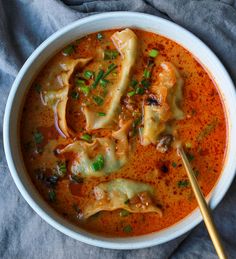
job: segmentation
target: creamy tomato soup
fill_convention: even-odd
[[[181,141],[205,196],[211,191],[220,175],[223,166],[226,142],[226,121],[221,98],[211,77],[188,51],[176,43],[162,36],[140,30],[122,29],[106,31],[91,34],[70,44],[54,56],[42,69],[33,83],[26,97],[21,122],[21,141],[23,155],[26,167],[34,185],[42,196],[62,217],[87,230],[108,236],[133,236],[157,231],[172,225],[187,216],[197,205],[181,160],[174,147],[177,140]]]

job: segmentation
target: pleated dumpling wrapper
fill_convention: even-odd
[[[86,119],[86,129],[90,130],[102,128],[112,128],[118,120],[118,116],[121,109],[120,102],[121,98],[125,93],[130,81],[132,69],[135,64],[137,56],[138,50],[138,41],[137,37],[133,31],[129,29],[125,29],[121,31],[114,33],[111,38],[115,46],[120,53],[122,58],[121,69],[118,81],[109,87],[109,94],[107,98],[111,98],[109,102],[104,102],[104,105],[99,108],[105,112],[106,112],[106,115],[102,117],[98,115],[98,113],[91,110],[87,107],[84,108],[84,112]]]
[[[83,218],[87,218],[101,211],[113,211],[119,209],[124,209],[132,213],[145,213],[152,212],[157,213],[162,217],[162,213],[161,209],[156,206],[153,201],[154,189],[151,185],[133,180],[118,178],[108,182],[104,182],[94,187],[93,192],[93,198],[87,202],[83,210]]]
[[[156,83],[152,85],[150,89],[153,95],[148,97],[144,106],[144,127],[142,137],[142,145],[157,144],[159,135],[166,130],[167,126],[167,122],[173,120],[173,119],[178,120],[182,119],[184,116],[183,111],[178,107],[178,103],[182,100],[182,92],[183,80],[179,73],[177,69],[172,63],[168,62],[162,62],[161,65],[162,71],[160,72]]]
[[[63,87],[59,89],[55,90],[45,91],[42,94],[42,98],[44,105],[46,105],[52,108],[54,112],[54,115],[55,125],[60,134],[61,135],[66,138],[74,135],[72,130],[68,127],[66,117],[66,110],[68,98],[68,94],[70,89],[70,84],[69,82],[72,75],[75,69],[83,68],[86,64],[92,60],[92,58],[81,58],[77,59],[69,59],[62,65],[63,71],[57,76],[60,76],[62,83]]]
[[[121,126],[119,130],[112,132],[112,135],[110,137],[96,138],[90,143],[86,142],[87,141],[78,140],[68,145],[58,152],[62,153],[71,152],[75,154],[74,159],[72,162],[70,170],[75,175],[79,175],[83,177],[97,177],[107,175],[113,172],[118,170],[125,165],[129,158],[130,146],[128,140],[128,133],[132,126],[132,120],[130,120],[119,126]]]

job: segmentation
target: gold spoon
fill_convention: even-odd
[[[198,184],[197,180],[189,162],[183,149],[180,143],[177,147],[177,151],[180,156],[181,156],[185,169],[186,169],[189,180],[197,201],[204,221],[207,229],[212,241],[216,251],[220,259],[226,259],[227,257],[225,252],[217,230],[211,214],[210,209],[204,197]]]

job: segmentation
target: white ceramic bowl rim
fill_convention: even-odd
[[[210,204],[213,209],[220,202],[228,189],[233,179],[236,166],[236,145],[231,145],[236,142],[236,135],[230,133],[236,132],[236,120],[232,118],[236,113],[236,96],[234,86],[227,72],[221,63],[212,51],[201,41],[191,33],[179,26],[167,20],[147,14],[128,12],[113,12],[94,15],[74,22],[53,34],[38,47],[27,60],[17,76],[14,82],[9,95],[5,111],[3,130],[4,146],[7,162],[12,176],[18,188],[22,195],[28,203],[44,220],[57,229],[65,234],[85,243],[101,247],[115,249],[134,249],[148,247],[163,243],[171,240],[187,232],[199,223],[202,219],[199,210],[195,210],[188,216],[176,224],[158,232],[136,237],[118,238],[109,238],[90,233],[82,229],[76,227],[62,218],[50,208],[48,204],[40,197],[32,184],[27,174],[23,164],[18,140],[18,136],[19,111],[23,101],[26,92],[35,75],[34,71],[38,71],[46,61],[60,49],[72,41],[87,34],[108,29],[125,27],[138,28],[156,33],[162,35],[175,41],[190,51],[207,70],[211,71],[211,75],[217,84],[224,100],[228,122],[228,149],[224,168],[221,176],[211,195]]]

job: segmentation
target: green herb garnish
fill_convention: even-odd
[[[214,118],[211,123],[207,124],[200,133],[197,138],[198,141],[200,141],[205,137],[211,133],[215,128],[217,126],[218,122],[217,118]]]
[[[48,193],[49,200],[52,202],[54,202],[56,199],[56,192],[52,189],[50,189]]]
[[[88,95],[90,91],[90,88],[87,86],[81,86],[80,89],[85,95]]]
[[[118,57],[119,53],[117,50],[105,50],[104,53],[104,60],[109,60],[116,59]]]
[[[177,167],[177,163],[173,162],[172,163],[172,167],[176,168]]]
[[[128,199],[123,203],[127,205],[128,203],[129,205],[129,199]]]
[[[105,79],[113,70],[117,68],[117,65],[113,63],[109,65],[107,70],[103,76],[103,79]]]
[[[42,86],[38,83],[37,82],[34,86],[35,91],[39,94],[41,92]]]
[[[151,82],[145,79],[144,78],[141,82],[141,84],[146,90],[150,85],[152,83],[149,83]]]
[[[102,87],[106,87],[109,82],[109,80],[103,79],[100,80],[100,84]]]
[[[125,233],[129,233],[132,232],[133,229],[132,229],[131,225],[126,225],[123,229],[123,230]]]
[[[131,83],[130,83],[132,88],[135,88],[137,86],[138,82],[137,80],[132,80]]]
[[[36,144],[38,144],[42,143],[42,142],[44,138],[42,134],[43,133],[41,133],[38,131],[37,130],[34,134],[34,139]]]
[[[102,97],[98,96],[93,96],[93,99],[96,104],[100,106],[101,105],[102,105],[104,101]]]
[[[93,78],[94,76],[94,72],[90,71],[91,70],[86,70],[83,75],[84,75],[84,78],[89,79]]]
[[[186,142],[185,145],[186,148],[192,148],[192,144],[190,142]]]
[[[189,162],[193,161],[195,157],[194,156],[194,155],[188,152],[187,151],[186,155],[189,161]]]
[[[106,116],[106,113],[102,112],[98,112],[98,115],[102,117],[102,116]]]
[[[100,69],[97,76],[94,81],[92,85],[92,88],[96,88],[96,87],[101,79],[104,77],[104,70]]]
[[[91,142],[92,138],[93,137],[89,134],[86,133],[82,135],[81,138],[83,140],[88,141],[86,142]]]
[[[80,86],[85,86],[85,80],[81,79],[77,79],[76,82],[75,82],[77,86],[82,87]]]
[[[103,34],[99,32],[98,34],[97,32],[97,38],[98,40],[102,40],[103,38]]]
[[[77,183],[83,183],[84,181],[84,179],[83,178],[73,174],[71,175],[71,179]]]
[[[136,94],[143,95],[145,91],[144,88],[138,87],[137,87],[135,91]]]
[[[142,116],[139,116],[138,118],[134,120],[133,124],[133,128],[134,126],[136,128],[142,121]]]
[[[142,122],[142,116],[139,116],[138,118],[134,120],[133,125],[132,123],[133,129],[131,133],[133,137],[134,136],[137,134],[137,129],[138,125]]]
[[[67,171],[67,167],[65,162],[60,162],[59,164],[58,162],[57,169],[57,174],[61,177],[65,176],[65,175]]]
[[[79,93],[74,91],[72,93],[71,91],[71,96],[74,100],[78,100],[79,98]]]
[[[148,78],[150,78],[151,74],[151,72],[149,70],[145,69],[143,75],[143,77],[147,79]]]
[[[121,210],[119,214],[120,214],[121,217],[126,217],[131,213],[129,211],[122,209],[124,210]]]
[[[150,56],[148,57],[155,58],[158,56],[159,52],[157,49],[152,49],[153,50],[150,50],[149,55]]]
[[[130,97],[131,97],[135,95],[136,94],[135,91],[131,91],[126,94]]]
[[[68,56],[72,55],[74,53],[75,49],[74,45],[69,45],[62,51],[63,55]]]
[[[94,162],[93,161],[91,168],[92,166],[93,171],[99,171],[104,167],[104,163],[105,165],[103,154],[102,156],[101,154],[97,156]]]
[[[189,181],[187,180],[180,180],[178,183],[178,187],[188,187],[189,185]]]

